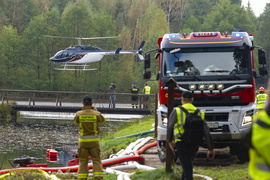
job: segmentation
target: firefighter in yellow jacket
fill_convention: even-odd
[[[267,97],[265,107],[265,109],[258,112],[257,116],[255,117],[256,121],[254,122],[252,126],[251,137],[251,147],[249,150],[249,156],[250,158],[248,172],[249,170],[249,176],[250,176],[252,180],[269,180],[270,178],[270,124],[270,100],[268,95]],[[269,82],[268,89],[270,88],[270,80]]]
[[[262,87],[260,87],[259,90],[259,92],[257,96],[256,95],[257,102],[257,106],[258,110],[263,110],[264,108],[267,96],[266,92],[265,94],[265,89]]]
[[[79,144],[78,153],[79,161],[78,178],[84,180],[86,180],[88,176],[88,162],[89,156],[91,156],[93,164],[93,176],[95,180],[102,180],[103,178],[103,167],[101,161],[100,151],[99,136],[99,128],[98,124],[103,124],[107,121],[106,120],[101,114],[93,105],[92,107],[92,98],[86,95],[83,99],[83,104],[84,106],[82,110],[77,112],[75,118],[74,116],[74,120],[75,124],[79,125]]]

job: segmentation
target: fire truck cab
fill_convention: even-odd
[[[164,86],[167,81],[172,78],[176,81],[179,88],[174,89],[174,107],[180,106],[182,93],[185,91],[192,91],[194,98],[193,104],[201,110],[205,112],[205,119],[211,132],[212,137],[216,148],[230,147],[230,152],[238,157],[240,161],[244,162],[248,160],[248,149],[243,146],[240,142],[241,136],[248,130],[252,123],[253,115],[258,111],[255,104],[255,77],[257,77],[254,66],[253,52],[254,48],[258,48],[259,71],[260,75],[267,75],[265,53],[260,46],[253,46],[253,36],[245,32],[240,32],[224,33],[223,35],[219,32],[195,32],[189,34],[185,33],[181,34],[175,33],[166,34],[158,39],[159,48],[156,55],[159,60],[159,73],[158,77],[159,83],[159,105],[157,111],[158,116],[157,137],[158,144],[157,147],[160,160],[164,162],[166,158],[166,148],[167,128],[168,116],[167,118],[168,104],[168,91]],[[152,73],[146,69],[150,67],[150,50],[145,55],[145,66],[144,79],[150,79]]]

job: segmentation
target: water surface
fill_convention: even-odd
[[[73,119],[75,115],[74,113],[55,113],[33,112],[21,112],[20,118],[18,118],[17,123],[13,122],[7,123],[0,121],[0,168],[5,169],[11,167],[9,160],[17,158],[27,155],[33,157],[42,158],[42,160],[35,161],[37,163],[47,163],[50,167],[68,166],[68,160],[74,159],[74,155],[77,151],[78,137],[78,126],[74,124]],[[120,126],[143,117],[140,115],[119,115],[103,114],[108,122],[100,126],[101,132],[112,133]],[[46,153],[47,149],[54,149],[58,151],[58,158],[57,162],[48,162],[46,158]]]

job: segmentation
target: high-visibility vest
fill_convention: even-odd
[[[151,87],[149,86],[145,86],[144,89],[144,94],[150,94]]]
[[[261,94],[259,94],[256,96],[257,100],[257,108],[260,109],[264,109],[265,103],[267,98],[267,94],[265,93]]]
[[[248,169],[250,177],[254,180],[263,180],[270,179],[270,137],[270,118],[266,112],[267,111],[260,111],[257,117],[257,121],[253,123],[252,128],[252,134],[251,141],[253,148],[250,148],[249,151],[250,160]]]
[[[186,118],[186,113],[182,111],[179,107],[177,107],[175,108],[177,116],[177,121],[174,126],[174,132],[175,138],[176,136],[175,142],[180,141],[182,141],[181,136],[184,132],[184,126]],[[192,104],[191,103],[187,103],[183,105],[182,105],[189,113],[193,113],[195,112],[197,108]],[[200,116],[201,116],[202,120],[204,120],[205,114],[205,113],[201,111],[197,114]]]

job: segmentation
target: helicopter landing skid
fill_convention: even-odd
[[[56,70],[73,70],[86,71],[93,70],[97,70],[97,68],[90,68],[92,69],[86,68],[90,65],[85,64],[81,65],[77,65],[79,64],[75,65],[66,64],[61,66],[63,66],[63,68],[53,68]],[[77,67],[79,68],[76,68]]]

